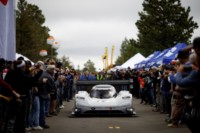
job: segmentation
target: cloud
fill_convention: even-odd
[[[131,13],[133,17],[134,16],[137,16],[137,12],[136,10],[140,8],[138,7],[142,7],[141,4],[142,0],[133,1],[133,0],[85,0],[60,0],[56,1],[42,0],[28,0],[29,2],[34,3],[35,3],[40,6],[45,15],[48,19],[57,18],[57,19],[65,17],[70,18],[94,18],[99,18],[108,16],[111,17],[118,17],[120,18],[130,16]],[[133,8],[133,7],[137,7],[138,8]]]
[[[136,28],[132,22],[130,21],[121,20],[117,19],[113,20],[114,19],[108,20],[101,19],[89,20],[66,20],[68,19],[60,21],[59,26],[53,26],[54,32],[59,33],[55,35],[54,36],[60,44],[60,48],[58,50],[59,55],[65,55],[71,57],[76,57],[78,58],[72,61],[73,62],[76,60],[82,59],[84,57],[91,60],[97,62],[102,62],[101,57],[102,56],[104,52],[106,46],[107,47],[111,50],[112,45],[114,45],[116,50],[115,51],[115,56],[116,58],[119,54],[119,50],[121,45],[122,40],[126,37],[130,38],[135,36],[134,35],[133,33],[138,31],[134,31]],[[96,59],[92,60],[91,57],[96,57]],[[61,36],[65,36],[66,37],[61,37]],[[79,61],[80,62],[83,60]]]

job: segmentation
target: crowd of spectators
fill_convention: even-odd
[[[200,74],[199,70],[200,64],[200,37],[198,37],[193,40],[193,44],[179,51],[176,58],[171,63],[166,65],[162,65],[158,67],[152,67],[146,71],[144,68],[138,72],[136,77],[134,81],[135,85],[134,86],[136,92],[132,93],[138,97],[137,91],[139,89],[139,95],[141,99],[141,104],[152,104],[152,110],[158,112],[162,113],[167,114],[166,121],[168,127],[178,127],[182,124],[186,124],[192,133],[196,133],[200,132],[199,124],[200,122],[200,91],[199,87],[200,81]],[[137,85],[139,81],[139,87]]]
[[[138,70],[129,68],[108,72],[103,71],[99,72],[79,72],[73,69],[69,69],[64,67],[61,62],[57,62],[51,59],[48,59],[44,61],[39,61],[33,64],[29,61],[24,60],[24,58],[20,57],[13,62],[0,59],[0,118],[0,131],[3,132],[24,133],[29,130],[40,130],[50,128],[46,123],[46,117],[56,116],[59,113],[60,109],[64,108],[63,103],[64,100],[68,102],[72,100],[74,95],[79,89],[76,85],[77,80],[130,80],[131,82],[130,86],[123,88],[131,92],[134,97],[141,99],[141,104],[152,105],[152,111],[167,114],[166,121],[168,127],[177,127],[182,123],[187,124],[192,133],[200,133],[198,126],[200,119],[200,94],[199,90],[200,76],[199,70],[200,62],[200,37],[196,37],[193,42],[193,45],[182,50],[178,54],[177,58],[167,65],[163,65],[158,67],[152,67],[148,69],[144,68]]]

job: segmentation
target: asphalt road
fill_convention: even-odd
[[[64,104],[65,108],[61,110],[59,114],[57,116],[49,117],[47,119],[47,123],[50,127],[49,129],[45,129],[40,131],[32,130],[31,133],[190,133],[190,132],[185,125],[182,125],[178,128],[171,128],[167,127],[167,125],[164,120],[166,116],[165,114],[161,114],[157,112],[153,112],[151,107],[150,105],[146,105],[140,104],[140,100],[135,98],[133,103],[136,109],[137,115],[136,117],[114,116],[111,117],[107,116],[103,116],[81,117],[75,118],[71,117],[71,111],[73,107],[73,101],[68,102],[64,102]]]

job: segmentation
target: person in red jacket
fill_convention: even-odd
[[[141,105],[144,101],[146,105],[147,102],[146,97],[146,96],[145,92],[146,94],[145,89],[145,78],[144,74],[140,74],[138,78],[138,81],[140,86],[140,90],[141,102],[140,101]]]

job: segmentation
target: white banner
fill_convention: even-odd
[[[14,5],[15,1],[13,0],[0,0],[0,58],[5,58],[3,59],[12,61],[15,60],[16,48],[16,39],[15,32],[16,32],[15,25],[15,14]]]

